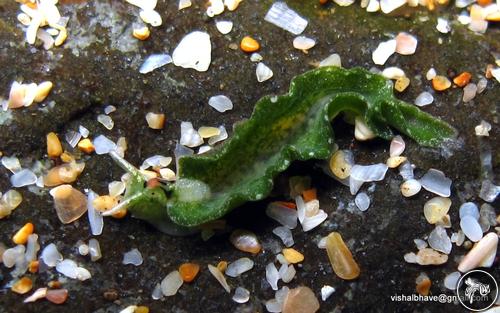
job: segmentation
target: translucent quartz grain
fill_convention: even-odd
[[[349,249],[344,242],[341,236],[338,232],[333,232],[328,235],[326,242],[326,247],[329,259],[335,273],[337,275],[341,278],[346,280],[350,280],[354,279],[358,277],[360,273],[360,269],[358,265],[354,259]]]
[[[234,301],[238,303],[247,303],[250,297],[250,292],[246,289],[242,287],[237,287],[234,294],[232,298],[233,300]]]
[[[259,253],[262,248],[260,243],[257,238],[255,234],[249,231],[239,229],[233,231],[230,237],[230,241],[238,250],[255,254]]]

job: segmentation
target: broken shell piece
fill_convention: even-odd
[[[407,33],[403,32],[400,32],[396,37],[396,51],[398,54],[405,55],[411,55],[415,53],[417,46],[418,41],[417,38]]]
[[[416,279],[416,290],[418,294],[424,296],[428,296],[429,294],[430,288],[432,283],[428,276],[424,273],[421,273]]]
[[[81,281],[83,281],[91,278],[91,276],[90,272],[86,269],[82,267],[79,267],[75,261],[68,259],[64,259],[56,265],[56,270],[60,273],[68,277],[73,279],[77,279]]]
[[[103,125],[106,129],[111,130],[114,126],[114,122],[110,116],[102,114],[99,114],[97,117],[97,121]]]
[[[259,253],[261,251],[262,247],[256,235],[252,232],[240,229],[237,229],[231,233],[230,237],[230,241],[238,250],[255,254]]]
[[[158,113],[148,112],[145,117],[149,128],[158,130],[164,128],[165,119],[165,115],[161,113]]]
[[[139,69],[140,74],[146,74],[166,65],[172,63],[172,58],[169,54],[165,53],[161,53],[163,54],[153,54],[147,57],[144,62]]]
[[[407,160],[407,158],[402,156],[395,156],[387,159],[386,163],[389,168],[396,168],[400,165]]]
[[[202,138],[209,138],[214,136],[218,136],[220,133],[220,129],[215,127],[208,127],[204,126],[199,128],[198,132]]]
[[[462,72],[462,73],[456,76],[453,80],[453,81],[456,85],[460,87],[464,87],[470,82],[472,75],[468,72]]]
[[[10,181],[13,187],[20,187],[32,185],[36,183],[37,181],[37,176],[31,170],[27,169],[22,169],[10,177]]]
[[[83,138],[87,138],[89,136],[90,132],[87,128],[82,125],[79,125],[79,131]]]
[[[24,13],[21,13],[17,15],[17,20],[22,24],[25,26],[29,26],[30,22],[31,24],[31,20],[30,16]]]
[[[75,181],[85,168],[85,163],[67,163],[69,164],[64,164],[53,168],[44,176],[43,181],[45,186],[50,187],[60,185],[66,183],[71,183]]]
[[[10,157],[4,156],[1,160],[1,164],[13,174],[21,170],[22,168],[19,159],[16,157]]]
[[[161,282],[161,290],[164,296],[171,296],[175,295],[183,283],[182,277],[178,271],[173,271],[167,275]]]
[[[426,78],[427,80],[431,80],[435,77],[436,77],[437,74],[435,69],[434,68],[430,68],[427,72],[426,74]]]
[[[162,19],[158,12],[154,10],[150,9],[151,10],[141,10],[139,15],[142,20],[146,23],[152,25],[150,26],[156,27],[160,26],[162,23]]]
[[[102,234],[102,232],[104,224],[103,216],[97,211],[93,205],[93,202],[98,195],[91,190],[90,190],[87,195],[87,214],[91,231],[92,235],[96,236]]]
[[[460,272],[452,272],[446,276],[443,282],[445,287],[450,290],[456,291],[458,281],[461,275]]]
[[[226,280],[222,272],[216,267],[209,264],[208,267],[210,272],[217,280],[228,293],[232,292],[231,291],[231,289]]]
[[[339,54],[335,53],[330,55],[329,56],[321,61],[320,62],[318,66],[318,67],[329,66],[335,66],[340,67],[342,66],[341,62],[341,58]]]
[[[85,153],[89,154],[95,151],[95,148],[90,139],[87,138],[82,140],[77,145],[79,149]]]
[[[299,35],[304,31],[308,24],[308,21],[303,18],[299,15],[293,10],[289,8],[285,2],[278,1],[274,3],[266,14],[265,21],[269,22],[281,28],[290,32],[295,35]]]
[[[140,170],[144,170],[149,168],[153,168],[154,169],[167,167],[172,162],[172,158],[171,157],[167,157],[160,155],[156,155],[149,157],[143,161],[142,165],[140,166]]]
[[[26,89],[24,85],[19,83],[16,81],[14,81],[11,86],[8,102],[8,108],[14,109],[15,108],[19,108],[24,106],[24,100],[26,93]]]
[[[405,147],[405,143],[403,139],[400,135],[396,135],[392,140],[390,144],[390,157],[400,156],[404,151]]]
[[[61,155],[63,151],[61,143],[58,137],[54,132],[49,132],[46,137],[47,143],[47,152],[48,156],[52,158],[56,158],[60,156]]]
[[[59,219],[63,224],[67,224],[72,222],[76,220],[82,216],[87,210],[87,200],[85,196],[79,191],[75,189],[70,185],[62,185],[57,187],[50,190],[50,193],[54,200],[55,209]]]
[[[463,217],[462,216],[460,223],[460,225],[461,229],[467,238],[474,242],[477,242],[481,240],[483,236],[483,231],[479,223],[476,218],[472,216],[467,215]]]
[[[407,1],[405,0],[381,0],[380,3],[380,7],[383,13],[387,14],[395,10],[404,5]]]
[[[451,87],[451,82],[447,77],[440,75],[436,75],[432,80],[432,84],[433,88],[437,91],[443,91]]]
[[[144,10],[154,10],[157,4],[157,0],[127,0],[125,1]]]
[[[320,304],[313,291],[308,287],[304,286],[300,286],[289,291],[286,296],[283,305],[282,313],[292,313],[296,312],[307,313],[313,313],[317,312],[320,308]]]
[[[199,146],[203,144],[203,140],[196,130],[193,128],[192,123],[188,122],[181,122],[181,135],[179,143],[187,147],[195,147]]]
[[[402,77],[405,77],[405,74],[403,70],[397,67],[387,67],[389,68],[385,68],[382,72],[382,76],[383,76],[389,79],[398,79]]]
[[[198,149],[198,153],[196,154],[202,154],[207,152],[211,150],[212,148],[212,147],[208,145],[204,145],[202,146]]]
[[[236,9],[243,0],[224,0],[224,5],[227,7],[229,11],[233,11],[236,10]]]
[[[312,48],[316,45],[316,41],[314,39],[303,36],[299,36],[293,39],[293,47],[299,50],[307,51],[308,50]]]
[[[144,40],[148,39],[150,35],[150,31],[148,27],[146,26],[144,26],[140,28],[135,28],[133,29],[133,33],[132,35],[136,38],[140,40]]]
[[[288,263],[293,264],[299,263],[303,261],[304,259],[304,255],[298,251],[292,248],[286,248],[282,250],[283,255]]]
[[[168,168],[163,168],[159,170],[160,174],[160,176],[168,181],[175,181],[176,179],[176,175],[174,171]]]
[[[362,192],[358,194],[357,194],[355,198],[355,203],[359,210],[362,211],[366,211],[369,207],[371,201],[369,197],[366,193]]]
[[[409,179],[401,184],[400,188],[401,192],[404,197],[410,197],[419,193],[422,187],[419,181],[414,179]]]
[[[225,35],[226,34],[230,33],[233,27],[233,22],[231,21],[217,21],[216,23],[216,27],[219,32]]]
[[[423,91],[425,92],[420,93],[415,100],[415,105],[420,107],[425,106],[430,104],[434,101],[434,97],[429,92]]]
[[[28,292],[32,289],[33,285],[33,283],[31,279],[27,277],[22,277],[22,278],[18,280],[12,285],[11,290],[12,291],[18,294],[24,294]]]
[[[211,43],[209,33],[199,31],[195,31],[186,35],[181,41],[172,54],[173,61],[175,65],[185,68],[191,68],[201,72],[207,71],[210,65],[211,59]]]
[[[426,219],[430,224],[434,224],[441,220],[448,212],[451,206],[451,201],[449,198],[439,197],[435,197],[427,201],[424,205],[424,214]]]
[[[354,165],[351,169],[350,179],[354,179],[361,182],[366,182],[379,181],[383,180],[388,169],[387,165],[380,163],[369,165]]]
[[[254,265],[254,262],[248,258],[244,257],[230,263],[225,271],[225,275],[232,277],[237,277],[246,272],[252,269]]]
[[[447,254],[450,254],[452,248],[452,244],[450,238],[447,233],[444,227],[440,225],[437,225],[435,229],[429,234],[428,241],[430,247],[437,251]]]
[[[25,95],[23,101],[23,106],[27,107],[31,105],[33,103],[37,93],[37,84],[35,83],[29,83],[31,84],[26,84],[22,85],[25,87]]]
[[[398,92],[402,92],[408,87],[410,83],[410,79],[404,76],[397,78],[397,79],[394,85],[394,87]]]
[[[139,266],[143,263],[143,259],[142,255],[138,249],[134,248],[129,251],[124,253],[122,261],[122,264],[126,265],[130,264],[135,266]]]
[[[310,231],[311,230],[315,228],[325,221],[328,217],[328,215],[323,210],[319,210],[317,214],[313,216],[306,216],[301,224],[304,232]]]
[[[397,43],[395,39],[392,39],[385,42],[380,43],[377,48],[373,51],[372,55],[372,59],[375,64],[380,65],[384,65],[390,56],[396,52],[396,49]]]
[[[49,34],[51,36],[56,36],[58,35],[60,31],[58,29],[54,28],[50,28],[46,29],[47,34]]]
[[[258,51],[260,48],[260,43],[255,39],[250,36],[246,36],[244,37],[243,37],[240,43],[240,49],[245,52],[250,53]]]
[[[354,158],[352,152],[348,150],[337,150],[332,156],[329,162],[330,169],[334,175],[340,179],[347,179],[350,175],[351,169],[354,164]]]
[[[441,33],[446,34],[450,32],[451,30],[451,28],[449,24],[449,21],[445,19],[438,17],[438,24],[436,25],[436,29]]]
[[[417,264],[424,265],[438,265],[446,263],[448,259],[448,255],[444,254],[442,254],[430,248],[423,248],[417,253],[416,258],[415,260]]]
[[[34,101],[39,103],[45,100],[45,99],[48,95],[53,87],[53,83],[49,81],[45,81],[37,85],[36,94],[34,100]]]
[[[219,112],[223,113],[224,112],[233,109],[233,105],[232,101],[227,97],[228,96],[222,95],[211,96],[208,102],[208,104]]]
[[[236,303],[240,303],[240,304],[248,302],[248,301],[250,297],[250,291],[242,287],[237,287],[232,298],[232,300],[236,302]]]
[[[36,39],[36,35],[41,24],[43,20],[43,18],[40,13],[39,15],[37,12],[37,15],[33,17],[27,29],[26,30],[26,40],[29,44],[33,45],[35,43]]]
[[[182,10],[191,6],[192,4],[191,0],[179,0],[178,9],[178,10]]]
[[[335,288],[332,287],[328,285],[324,285],[321,289],[321,295],[322,301],[326,301],[335,291]]]
[[[29,236],[33,234],[34,229],[34,225],[31,223],[27,223],[17,231],[12,238],[12,240],[15,244],[19,245],[23,245],[27,243],[28,239]],[[36,239],[38,238],[38,237],[35,233]],[[26,253],[26,255],[32,254],[30,253]],[[30,257],[30,261],[32,260]]]
[[[340,6],[349,6],[355,2],[355,0],[333,0],[334,2]]]
[[[46,299],[51,302],[55,304],[61,304],[65,302],[67,300],[68,296],[68,290],[66,289],[49,289],[46,294]]]
[[[366,11],[369,12],[376,12],[380,10],[380,4],[378,0],[369,0],[368,5],[367,3]]]
[[[39,288],[30,296],[23,301],[23,303],[35,302],[37,300],[45,298],[48,288]]]
[[[477,93],[477,85],[473,83],[468,83],[463,89],[463,102],[468,102],[474,99]]]
[[[364,141],[372,139],[376,137],[376,136],[364,121],[362,117],[358,116],[355,119],[355,137],[357,140]]]
[[[294,229],[297,225],[297,211],[293,210],[286,206],[278,202],[272,202],[267,206],[266,213],[267,215],[278,222],[282,225],[290,229]]]
[[[476,136],[489,136],[489,130],[490,132],[492,128],[491,124],[483,120],[481,120],[481,122],[479,125],[475,126],[475,132]]]
[[[115,197],[121,195],[125,190],[126,186],[124,182],[120,181],[113,181],[108,184],[108,189],[110,196]]]
[[[354,259],[351,252],[347,246],[344,242],[340,234],[336,232],[331,232],[328,236],[326,240],[326,247],[329,259],[334,271],[336,275],[343,279],[348,280],[356,279],[360,274],[360,269],[358,265]]]
[[[266,280],[269,284],[273,290],[278,290],[278,283],[277,285],[279,278],[279,273],[275,266],[273,262],[269,263],[266,266],[265,272]]]
[[[500,67],[492,69],[491,70],[491,76],[495,78],[499,83],[500,81]]]
[[[19,206],[22,201],[22,195],[17,191],[13,189],[12,189],[3,194],[0,200],[0,219],[7,216],[15,209]]]
[[[436,194],[443,197],[449,197],[451,193],[451,187],[452,181],[441,171],[432,168],[427,171],[427,173],[419,180],[422,185],[422,187],[428,191]]]
[[[199,264],[193,263],[184,263],[180,265],[178,270],[181,277],[184,282],[191,282],[195,279],[199,272],[200,268]]]
[[[64,43],[67,38],[67,32],[66,28],[62,28],[59,33],[55,39],[54,44],[56,47],[59,46],[60,46]]]
[[[491,253],[496,254],[499,239],[497,234],[491,232],[484,236],[468,253],[462,260],[457,269],[461,272],[466,272],[475,268],[479,266],[485,258],[487,258]]]
[[[261,56],[259,53],[252,53],[250,57],[250,60],[253,62],[259,62],[263,60],[262,54]]]
[[[223,0],[210,0],[208,1],[209,5],[206,11],[207,15],[210,17],[223,13],[224,9],[224,7]]]
[[[104,196],[99,196],[94,199],[93,198],[92,205],[95,210],[103,212],[104,211],[109,210],[113,208],[118,205],[118,199],[115,197],[108,195],[102,195]]]
[[[267,66],[264,63],[260,62],[259,62],[256,69],[256,75],[258,82],[263,82],[270,79],[273,75],[273,71]]]
[[[208,143],[209,145],[213,145],[228,138],[228,134],[224,126],[219,126],[220,134],[216,136],[209,138]]]

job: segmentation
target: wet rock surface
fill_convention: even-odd
[[[378,44],[401,31],[409,32],[419,39],[417,53],[411,56],[393,55],[385,65],[402,67],[412,82],[398,97],[411,103],[423,91],[432,89],[424,75],[431,66],[443,75],[465,71],[483,75],[486,64],[495,62],[492,53],[500,53],[500,29],[494,24],[482,37],[455,23],[450,34],[440,34],[435,29],[437,16],[456,14],[455,10],[434,12],[411,10],[408,17],[366,13],[358,7],[319,6],[316,1],[289,1],[289,5],[310,21],[304,35],[316,39],[317,45],[306,54],[292,47],[294,36],[263,20],[272,1],[244,1],[236,11],[224,13],[223,18],[235,21],[233,32],[223,36],[216,30],[214,20],[207,18],[202,1],[179,13],[176,1],[158,2],[157,10],[163,17],[163,26],[152,29],[151,38],[143,42],[131,37],[132,25],[138,18],[137,10],[123,1],[64,1],[59,5],[62,15],[69,16],[69,36],[64,46],[47,51],[39,46],[28,46],[16,19],[20,6],[13,1],[0,0],[0,95],[6,97],[13,79],[31,82],[52,81],[55,87],[44,104],[13,111],[0,127],[0,150],[4,155],[20,157],[23,166],[46,157],[45,136],[50,130],[62,134],[83,125],[91,131],[91,137],[103,134],[116,141],[121,135],[128,139],[127,159],[136,166],[152,154],[172,155],[182,121],[191,121],[195,127],[224,125],[230,133],[232,124],[249,116],[256,101],[264,95],[286,93],[291,77],[313,68],[311,64],[338,52],[344,67],[372,67],[371,53]],[[83,282],[68,279],[62,285],[70,291],[66,303],[59,307],[44,300],[24,305],[23,298],[4,287],[11,279],[8,269],[0,265],[0,312],[117,312],[129,305],[138,304],[149,306],[152,312],[264,312],[264,301],[274,297],[274,292],[264,279],[265,266],[274,259],[274,248],[282,245],[271,230],[278,225],[264,214],[268,200],[247,204],[228,215],[228,225],[254,231],[263,245],[263,251],[251,259],[256,263],[252,270],[228,281],[232,287],[243,286],[251,292],[250,301],[245,304],[236,304],[209,273],[207,266],[223,260],[232,261],[249,255],[235,249],[228,240],[229,233],[204,242],[199,236],[173,237],[162,234],[143,222],[128,217],[122,220],[106,219],[103,234],[98,237],[103,257],[95,263],[78,254],[77,241],[92,239],[86,217],[67,225],[60,224],[47,189],[38,196],[22,187],[24,201],[8,219],[0,221],[0,242],[10,245],[12,234],[29,220],[34,223],[42,247],[54,242],[65,257],[73,259],[90,271],[93,277]],[[319,298],[322,285],[332,285],[337,291],[321,307],[320,312],[436,312],[466,312],[460,305],[418,302],[391,303],[390,295],[415,293],[415,277],[425,271],[432,281],[431,294],[450,293],[443,285],[444,276],[456,270],[459,258],[467,252],[464,248],[453,246],[449,261],[443,266],[426,267],[405,263],[402,255],[415,250],[413,239],[422,238],[434,229],[424,218],[422,205],[434,195],[424,191],[407,200],[399,192],[400,178],[394,170],[370,192],[371,206],[366,212],[358,212],[348,189],[322,173],[315,162],[296,163],[277,179],[275,199],[283,199],[288,176],[311,175],[321,206],[329,215],[329,220],[313,231],[304,234],[299,227],[293,231],[295,247],[306,257],[289,287],[309,286]],[[491,146],[494,174],[499,175],[498,128],[499,83],[490,80],[487,89],[470,102],[462,103],[463,92],[458,88],[434,94],[435,101],[423,110],[442,118],[458,129],[460,145],[439,150],[420,147],[408,139],[405,154],[417,167],[416,176],[421,177],[430,167],[440,169],[453,180],[450,215],[454,231],[459,230],[459,204],[466,201],[484,202],[478,198],[481,183],[480,148]],[[182,37],[193,30],[208,31],[212,40],[212,62],[207,73],[167,65],[146,75],[138,74],[141,63],[149,54],[171,52]],[[361,276],[351,283],[334,276],[325,251],[317,248],[316,241],[332,231],[340,232],[361,269]],[[383,163],[388,156],[389,142],[378,140],[361,144],[353,139],[353,127],[337,120],[334,127],[340,148],[353,149],[357,164]],[[91,188],[101,194],[107,193],[107,183],[120,178],[122,171],[106,156],[85,156],[86,168],[74,185],[77,189]],[[201,272],[194,282],[183,285],[177,295],[158,301],[150,299],[154,286],[185,261],[201,264]],[[230,44],[237,44],[247,34],[260,42],[265,63],[274,71],[273,79],[259,84],[255,77],[255,65],[244,52],[229,48]],[[234,104],[234,109],[221,114],[208,105],[209,97],[222,93],[228,95]],[[144,115],[149,111],[166,113],[165,129],[159,131],[148,128]],[[138,248],[145,260],[141,266],[122,265],[123,253]],[[111,131],[96,121],[107,105],[114,105],[118,110],[110,114],[116,124]],[[490,135],[479,142],[473,128],[484,119],[493,125]],[[59,276],[52,270],[32,276],[37,289]],[[4,192],[10,188],[10,172],[0,166],[0,190]],[[491,272],[500,279],[500,271],[494,267]]]

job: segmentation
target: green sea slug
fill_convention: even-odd
[[[392,84],[383,77],[360,68],[346,69],[335,67],[322,67],[297,76],[292,80],[288,94],[277,96],[266,96],[258,101],[250,118],[235,125],[232,137],[223,144],[205,154],[180,157],[178,163],[176,183],[162,183],[153,187],[147,185],[145,180],[138,170],[114,153],[109,153],[121,166],[132,174],[132,178],[126,189],[125,200],[116,208],[104,213],[109,214],[126,206],[135,218],[144,219],[166,233],[177,234],[222,217],[230,211],[248,201],[262,200],[272,191],[274,176],[287,169],[293,160],[326,159],[330,157],[334,144],[334,135],[331,122],[339,113],[343,112],[361,119],[376,136],[386,139],[392,138],[394,129],[408,136],[421,145],[435,147],[444,141],[455,137],[455,130],[446,123],[394,97]]]

